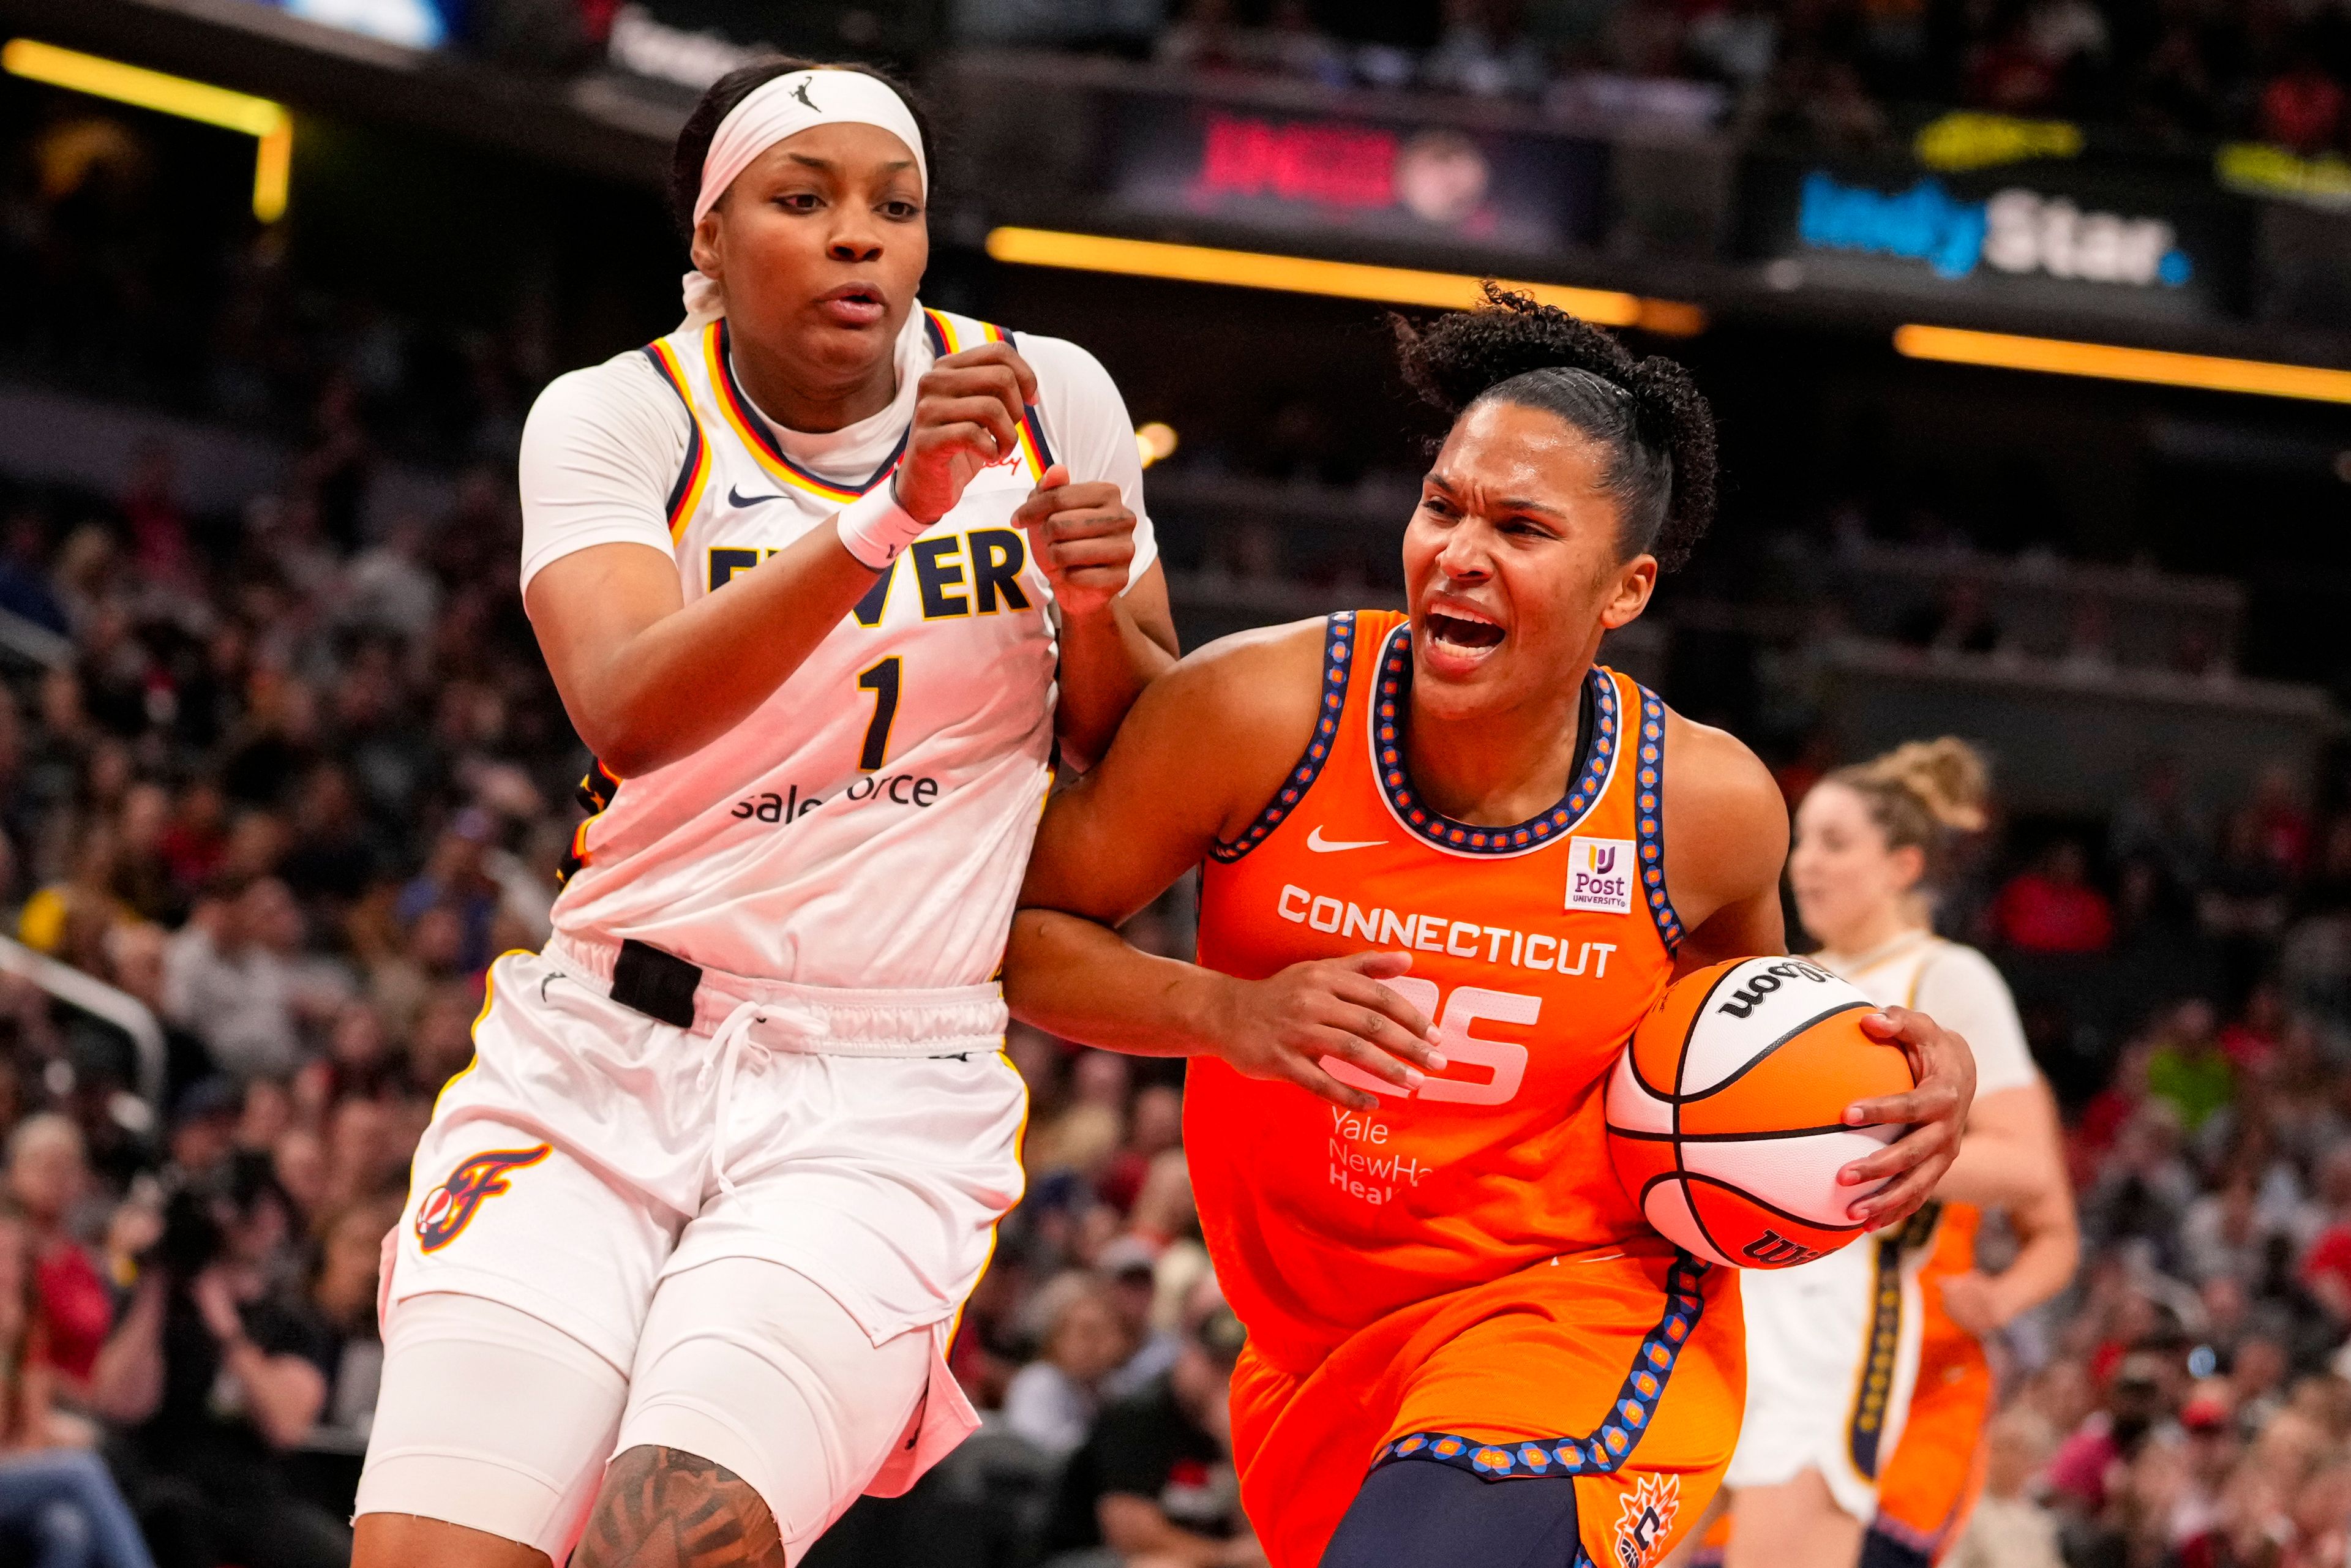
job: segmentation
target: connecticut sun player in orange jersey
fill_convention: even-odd
[[[1738,741],[1677,717],[1632,680],[1594,664],[1602,635],[1641,613],[1662,566],[1678,563],[1709,517],[1714,483],[1711,416],[1677,365],[1634,359],[1610,337],[1555,309],[1494,290],[1490,307],[1402,333],[1406,376],[1454,419],[1404,538],[1410,615],[1363,611],[1244,635],[1206,648],[1144,693],[1103,764],[1048,810],[1008,956],[1007,997],[1018,1015],[1068,1037],[1131,1052],[1192,1056],[1186,1134],[1201,1218],[1218,1277],[1251,1336],[1232,1380],[1233,1438],[1244,1503],[1272,1568],[1434,1568],[1463,1563],[1653,1564],[1706,1504],[1736,1438],[1744,1389],[1737,1288],[1652,1232],[1614,1176],[1604,1145],[1602,1087],[1624,1040],[1677,970],[1783,948],[1778,888],[1788,824],[1769,775]],[[1881,1026],[1910,1051],[1922,1081],[1913,1092],[1855,1108],[1855,1119],[1921,1124],[1844,1174],[1872,1225],[1896,1223],[1921,1203],[1950,1159],[1974,1078],[1963,1041],[1898,1009]],[[1204,864],[1199,965],[1140,953],[1113,929],[1194,864]]]

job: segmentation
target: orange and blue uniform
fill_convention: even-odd
[[[1970,1205],[1942,1204],[1935,1248],[1920,1271],[1921,1339],[1918,1367],[1907,1421],[1894,1454],[1878,1478],[1878,1510],[1870,1528],[1929,1560],[1938,1559],[1956,1539],[1980,1490],[1983,1478],[1984,1434],[1991,1411],[1995,1381],[1983,1346],[1974,1334],[1953,1321],[1943,1306],[1942,1282],[1972,1270],[1980,1214]]]
[[[1369,1469],[1432,1458],[1494,1480],[1572,1477],[1583,1552],[1604,1568],[1646,1568],[1703,1509],[1733,1448],[1744,1396],[1743,1339],[1735,1280],[1685,1255],[1649,1228],[1611,1169],[1602,1120],[1604,1083],[1625,1041],[1669,982],[1682,929],[1663,877],[1664,705],[1627,677],[1596,667],[1583,676],[1583,754],[1557,805],[1523,823],[1499,828],[1452,821],[1417,793],[1403,757],[1412,666],[1409,627],[1397,613],[1358,612],[1329,619],[1318,722],[1307,748],[1261,815],[1203,869],[1200,962],[1242,977],[1260,978],[1295,963],[1373,950],[1409,950],[1412,971],[1384,983],[1437,1023],[1449,1065],[1411,1092],[1326,1058],[1325,1070],[1381,1097],[1374,1111],[1348,1111],[1292,1084],[1249,1080],[1217,1059],[1196,1060],[1186,1094],[1186,1141],[1204,1232],[1226,1292],[1251,1334],[1233,1383],[1233,1437],[1244,1501],[1274,1568],[1314,1568]]]

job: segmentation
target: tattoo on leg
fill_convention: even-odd
[[[585,1533],[571,1561],[574,1568],[784,1568],[786,1558],[778,1528],[756,1490],[730,1470],[698,1456],[662,1447],[643,1445],[622,1453],[608,1468]]]

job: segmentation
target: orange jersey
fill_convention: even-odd
[[[1981,1487],[1984,1429],[1991,1415],[1993,1380],[1986,1353],[1975,1335],[1951,1320],[1943,1306],[1942,1282],[1973,1270],[1980,1214],[1972,1205],[1943,1204],[1934,1250],[1920,1270],[1921,1340],[1918,1368],[1907,1426],[1879,1479],[1879,1512],[1872,1527],[1917,1550],[1938,1557],[1955,1539]]]
[[[1293,1375],[1270,1364],[1250,1341],[1232,1382],[1232,1438],[1243,1503],[1271,1568],[1316,1568],[1371,1467],[1404,1461],[1443,1462],[1489,1479],[1547,1478],[1576,1487],[1582,1559],[1609,1568],[1653,1568],[1708,1505],[1735,1441],[1744,1401],[1743,1325],[1733,1271],[1697,1263],[1656,1237],[1625,1249],[1556,1258],[1519,1274],[1402,1307],[1351,1338],[1311,1373]]]
[[[1625,1040],[1667,984],[1681,931],[1663,879],[1664,705],[1627,677],[1596,667],[1584,675],[1583,751],[1556,806],[1514,827],[1480,827],[1447,820],[1419,798],[1405,765],[1402,726],[1412,673],[1409,625],[1394,612],[1333,614],[1326,631],[1322,716],[1307,749],[1260,817],[1203,869],[1199,962],[1239,977],[1261,978],[1296,962],[1374,950],[1410,950],[1413,970],[1386,984],[1437,1022],[1450,1065],[1411,1092],[1326,1058],[1327,1071],[1381,1097],[1369,1113],[1340,1108],[1291,1083],[1249,1080],[1213,1058],[1194,1060],[1186,1101],[1186,1136],[1203,1227],[1218,1277],[1261,1357],[1291,1375],[1306,1373],[1356,1332],[1406,1305],[1502,1278],[1557,1256],[1657,1240],[1612,1172],[1603,1124],[1604,1085]]]

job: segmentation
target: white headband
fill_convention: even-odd
[[[778,141],[825,124],[852,123],[872,125],[894,134],[911,152],[926,193],[927,168],[921,132],[908,106],[888,84],[859,71],[814,68],[772,78],[749,93],[719,122],[706,153],[693,216],[697,225],[750,164]],[[684,292],[689,324],[716,319],[723,308],[716,282],[696,270],[684,275]]]

